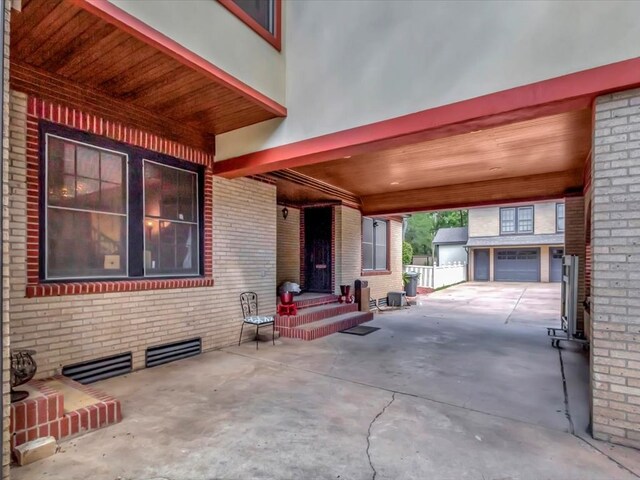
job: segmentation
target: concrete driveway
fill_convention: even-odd
[[[125,418],[122,423],[63,443],[61,453],[30,466],[13,469],[13,479],[160,479],[177,480],[222,479],[443,479],[633,479],[640,473],[639,452],[591,440],[587,433],[588,415],[587,358],[583,351],[569,347],[559,350],[551,347],[543,327],[558,324],[559,285],[534,284],[469,284],[436,292],[409,309],[380,314],[368,324],[382,329],[365,337],[337,334],[312,342],[281,340],[275,346],[246,344],[102,382],[96,386],[121,399]]]

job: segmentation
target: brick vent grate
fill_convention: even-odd
[[[147,368],[198,355],[202,353],[202,341],[199,337],[194,339],[178,342],[147,348],[145,362]]]
[[[62,367],[62,375],[82,384],[89,384],[101,380],[129,373],[132,371],[132,352],[128,352],[120,354]]]

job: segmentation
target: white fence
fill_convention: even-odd
[[[467,269],[466,264],[458,263],[441,266],[436,266],[404,265],[404,272],[415,272],[420,274],[418,280],[418,286],[435,289],[468,280],[467,279]]]

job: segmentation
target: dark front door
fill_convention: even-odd
[[[305,244],[305,290],[317,292],[331,292],[332,265],[331,260],[332,211],[331,207],[322,207],[320,208],[308,208],[304,210]]]
[[[489,281],[490,276],[489,267],[490,269],[489,251],[488,249],[475,249],[474,252],[474,281]]]

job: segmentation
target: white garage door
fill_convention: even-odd
[[[536,248],[530,248],[526,249],[501,249],[495,251],[494,277],[495,281],[513,281],[536,282],[540,281],[540,251]]]

